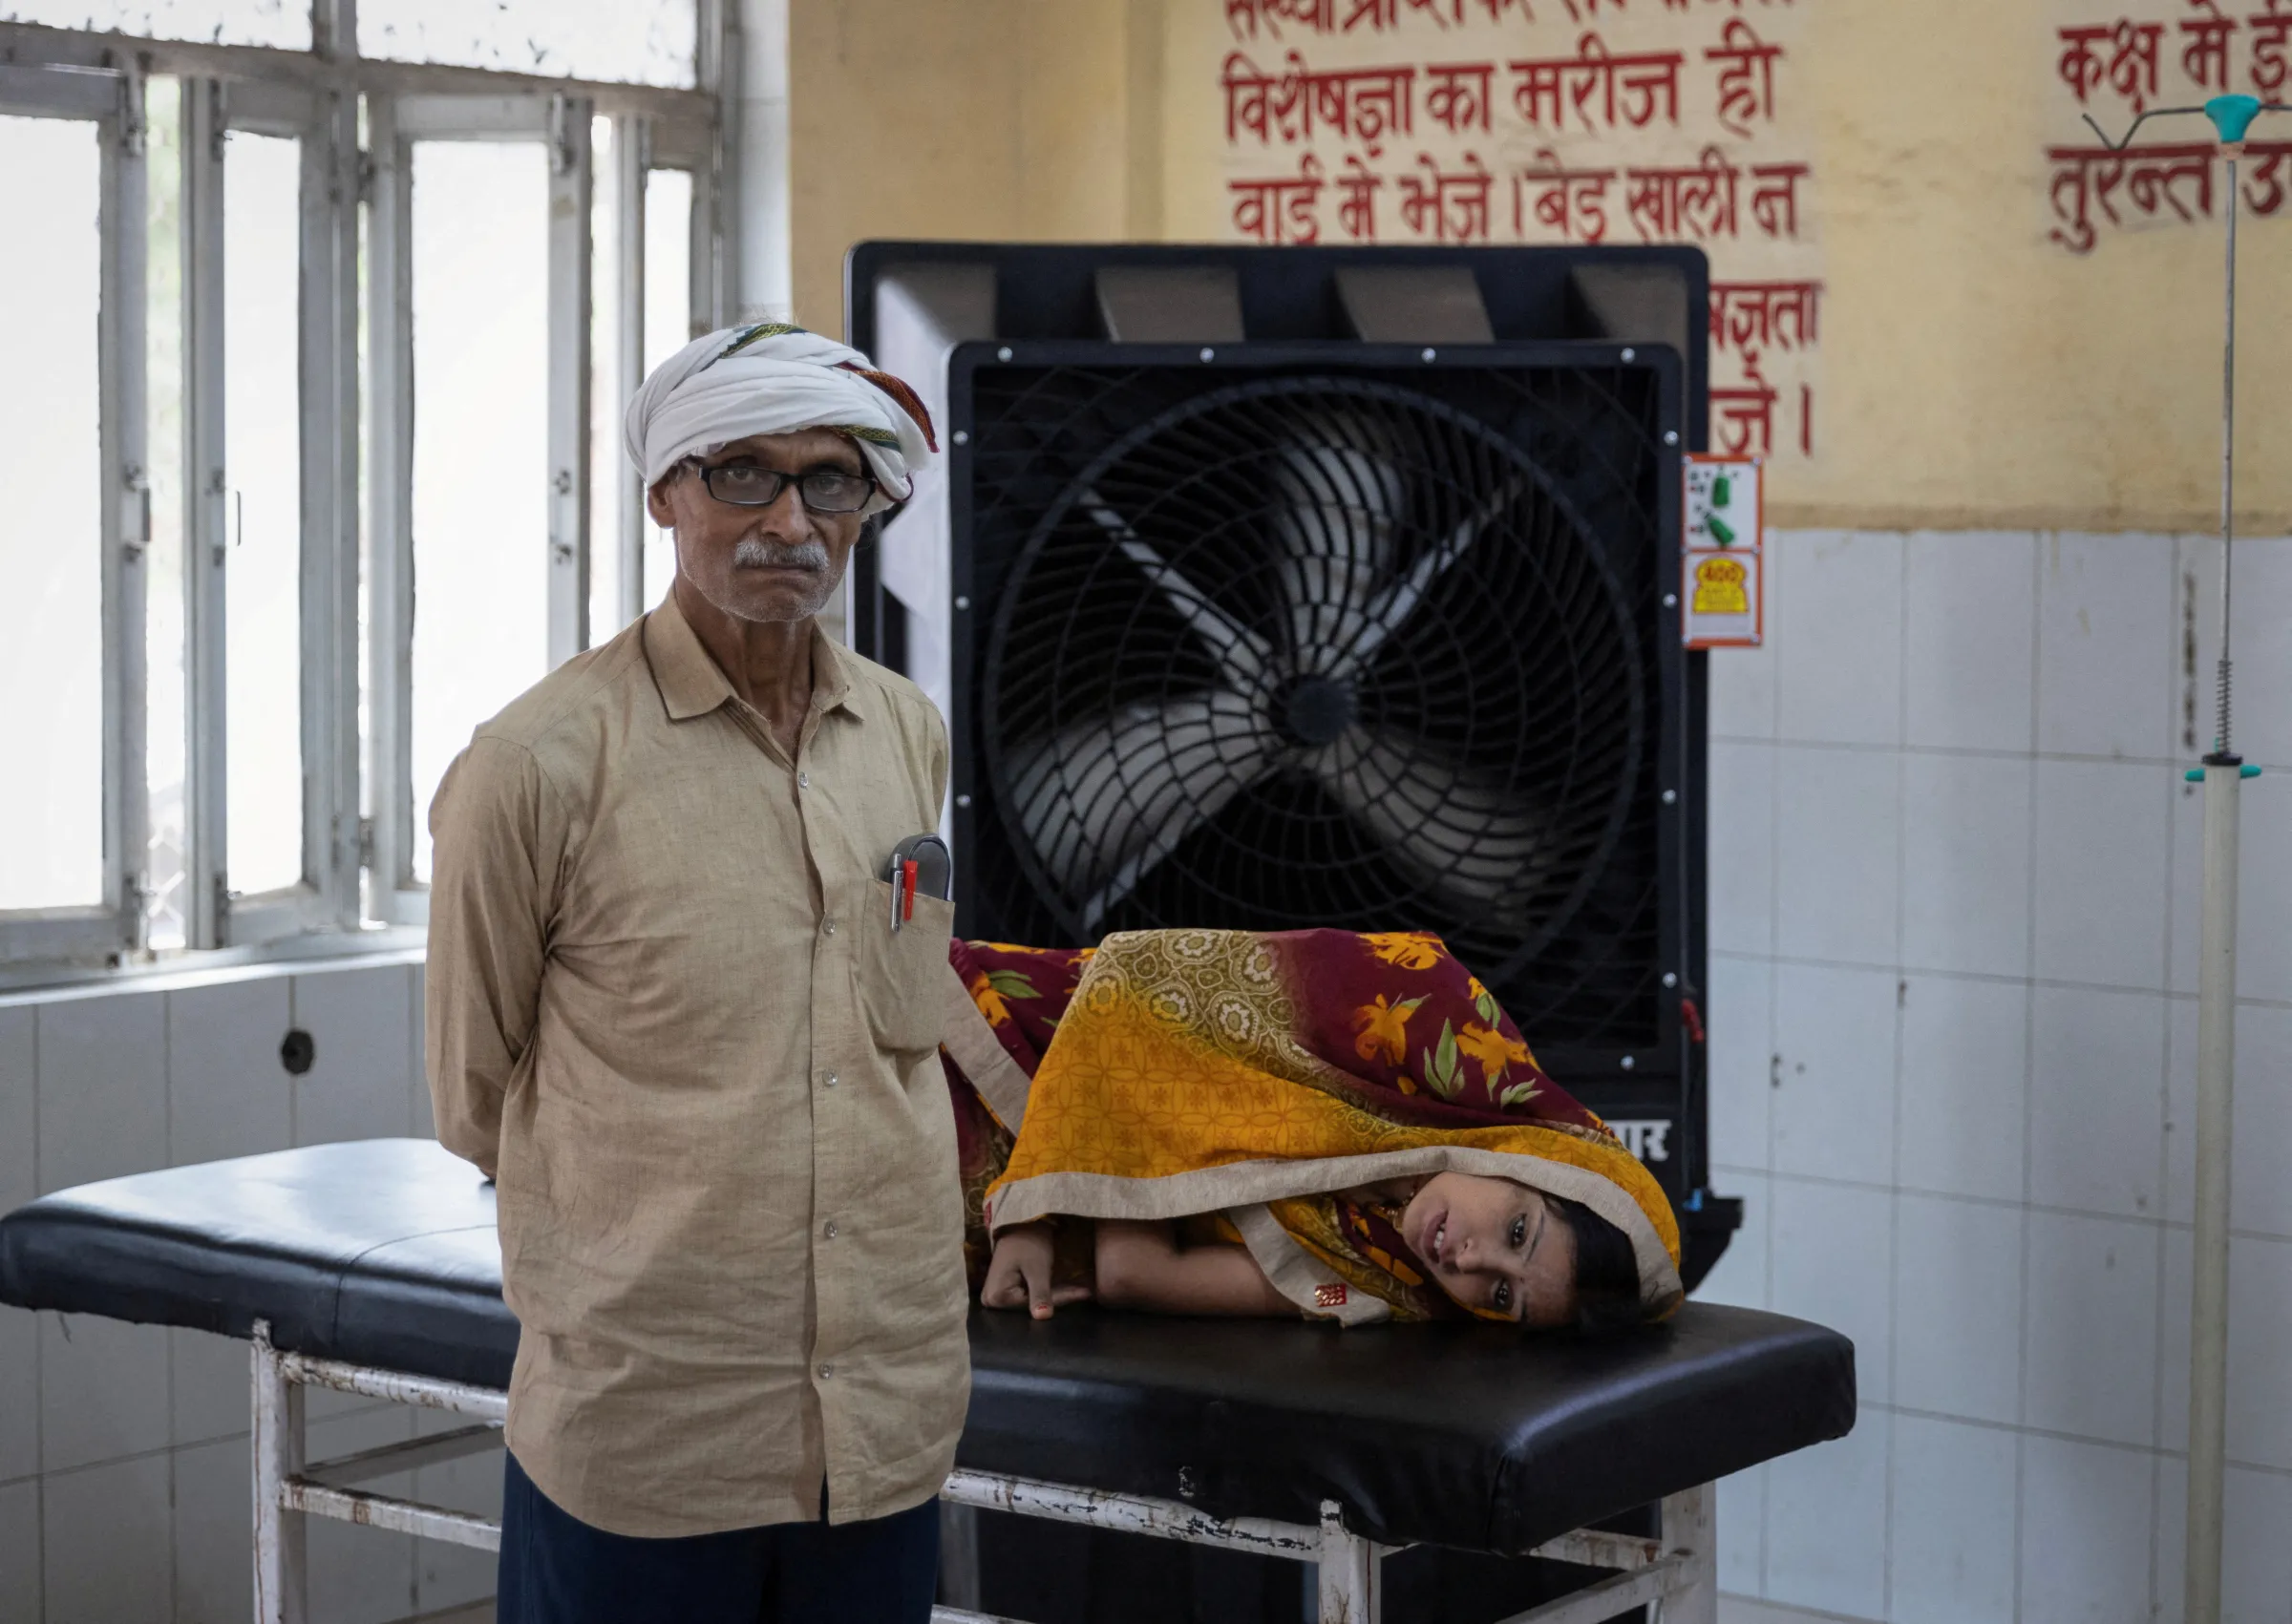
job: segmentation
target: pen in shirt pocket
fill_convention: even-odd
[[[890,929],[897,934],[913,916],[915,897],[920,893],[944,900],[951,896],[951,856],[944,840],[936,833],[923,833],[899,841],[887,861],[883,876],[890,889]]]

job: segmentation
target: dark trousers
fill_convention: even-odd
[[[936,1591],[939,1548],[938,1501],[884,1518],[838,1526],[822,1522],[776,1525],[697,1536],[649,1539],[617,1535],[584,1524],[547,1500],[512,1456],[506,1457],[497,1624],[927,1624]]]

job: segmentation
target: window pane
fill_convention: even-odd
[[[11,242],[39,250],[0,252],[0,309],[17,313],[0,325],[0,378],[17,380],[0,398],[0,755],[13,791],[0,794],[0,910],[97,904],[104,899],[103,803],[103,675],[98,344],[100,269],[98,143],[92,123],[0,116],[0,214]]]
[[[414,148],[413,184],[414,430],[412,517],[415,595],[412,684],[412,741],[416,878],[427,881],[431,862],[426,810],[446,767],[468,743],[473,729],[547,670],[547,155],[540,144],[424,142]]]
[[[482,6],[464,0],[360,0],[357,32],[361,55],[393,60],[453,64],[538,74],[690,88],[695,84],[696,9],[693,0],[493,0]]]
[[[121,33],[145,38],[265,46],[300,51],[310,49],[309,0],[0,0],[0,20]]]
[[[605,643],[623,627],[618,611],[623,452],[621,423],[626,391],[618,363],[618,315],[620,301],[618,209],[619,174],[613,119],[600,116],[592,120],[592,158],[593,166],[590,437],[590,646]]]
[[[647,372],[690,341],[690,231],[693,191],[692,176],[682,170],[655,170],[648,172],[646,211],[645,356]],[[667,592],[675,570],[672,536],[652,526],[648,518],[645,527],[645,602],[657,604]]]
[[[186,939],[184,791],[186,682],[182,527],[183,395],[180,226],[180,81],[154,74],[146,91],[147,282],[145,352],[152,540],[145,553],[147,691],[146,768],[149,804],[146,917],[147,940],[155,950],[180,949]]]
[[[297,362],[299,142],[233,131],[224,149],[225,466],[230,491],[225,594],[228,884],[247,895],[291,886],[304,876],[301,672],[300,436]]]

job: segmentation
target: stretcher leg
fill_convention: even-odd
[[[1662,1539],[1666,1554],[1681,1561],[1679,1584],[1662,1602],[1659,1624],[1716,1624],[1718,1591],[1716,1568],[1715,1485],[1706,1484],[1666,1498],[1662,1504]]]
[[[1384,1549],[1363,1537],[1349,1533],[1344,1527],[1341,1505],[1333,1501],[1322,1502],[1320,1520],[1321,1547],[1318,1561],[1318,1624],[1381,1624],[1380,1578]]]
[[[308,1624],[307,1518],[286,1508],[286,1486],[303,1472],[305,1450],[305,1410],[303,1387],[287,1379],[282,1360],[270,1343],[267,1322],[257,1321],[252,1345],[254,1577],[256,1624]]]

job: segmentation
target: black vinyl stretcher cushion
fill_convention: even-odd
[[[1386,1326],[1344,1331],[1309,1323],[1160,1318],[1070,1309],[1048,1323],[979,1311],[970,1329],[975,1380],[960,1463],[972,1468],[1186,1501],[1213,1513],[1314,1523],[1324,1498],[1343,1503],[1349,1529],[1392,1544],[1422,1542],[1515,1554],[1557,1534],[1847,1431],[1856,1414],[1853,1347],[1836,1332],[1774,1315],[1690,1303],[1667,1323],[1601,1339],[1522,1337],[1479,1324]],[[330,1145],[140,1174],[56,1192],[0,1218],[0,1302],[248,1337],[260,1318],[283,1350],[491,1387],[506,1387],[519,1331],[501,1299],[492,1191],[473,1169],[426,1140],[380,1140]]]

